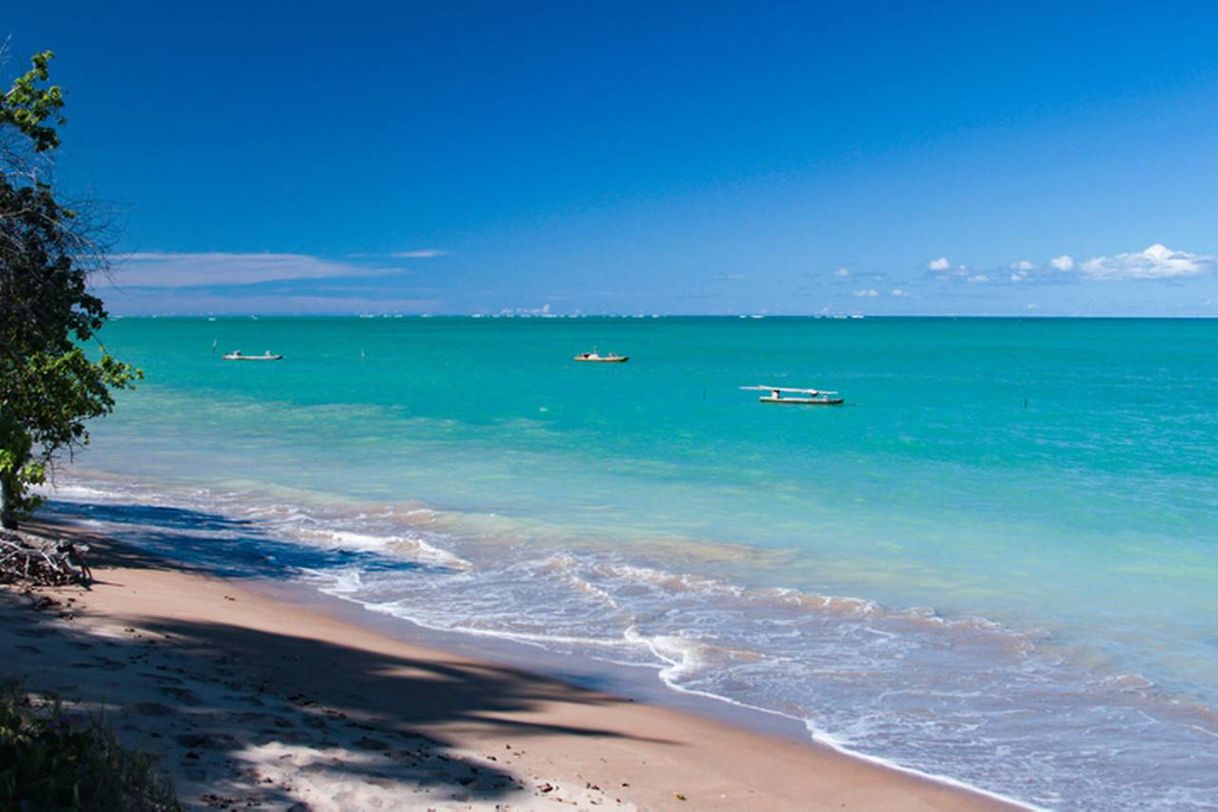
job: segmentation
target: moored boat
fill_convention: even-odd
[[[840,405],[844,404],[844,398],[836,397],[839,393],[835,391],[804,388],[779,387],[767,385],[741,386],[742,390],[769,392],[771,394],[761,396],[758,401],[764,403],[791,405]]]
[[[273,354],[268,350],[261,355],[245,355],[240,350],[236,350],[223,356],[223,360],[230,361],[278,361],[285,357],[281,354]]]
[[[629,361],[629,356],[618,355],[612,352],[602,357],[597,351],[580,353],[574,356],[573,360],[579,362],[619,363],[623,363]]]

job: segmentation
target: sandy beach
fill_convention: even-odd
[[[651,809],[1004,809],[992,799],[810,745],[747,731],[711,719],[587,690],[513,668],[402,641],[315,607],[146,555],[111,539],[88,536],[97,581],[92,588],[2,592],[1,646],[12,653],[0,672],[87,708],[103,712],[128,745],[159,755],[187,808],[380,809],[552,808],[557,805]]]

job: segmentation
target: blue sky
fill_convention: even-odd
[[[288,313],[552,311],[557,313],[1218,314],[1218,5],[1196,3],[540,3],[69,3],[46,0],[7,8],[1,23],[10,40],[6,79],[23,70],[31,52],[55,49],[54,76],[68,91],[68,125],[57,169],[63,186],[113,207],[118,225],[116,284],[101,286],[113,313]]]

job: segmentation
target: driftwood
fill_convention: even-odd
[[[92,580],[92,574],[84,558],[89,546],[62,539],[53,541],[26,534],[4,531],[0,531],[0,583],[15,583],[32,586],[60,586],[74,584],[88,585]]]

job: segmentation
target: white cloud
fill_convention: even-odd
[[[1074,269],[1075,265],[1074,259],[1068,255],[1061,255],[1050,260],[1050,265],[1056,270],[1065,272]]]
[[[945,257],[940,257],[927,263],[927,269],[934,271],[944,271],[950,269],[950,261]]]
[[[985,274],[976,274],[971,276],[967,280],[968,282],[977,283],[989,282],[989,277]]]
[[[850,276],[850,271],[847,267],[844,266],[837,268],[834,274],[839,277],[846,277]]]
[[[877,297],[880,295],[878,290],[874,289],[864,289],[860,290],[856,290],[852,292],[853,296],[861,298],[872,298]]]
[[[1025,259],[1017,262],[1012,265],[1012,268],[1018,271],[1029,271],[1034,268],[1034,264],[1030,261]]]
[[[394,296],[362,297],[336,299],[325,296],[295,295],[280,295],[233,298],[194,291],[184,292],[173,290],[133,290],[125,289],[106,294],[108,310],[123,315],[192,315],[257,314],[332,315],[363,313],[425,313],[446,310],[446,304],[438,299],[414,299]]]
[[[423,258],[433,258],[447,255],[448,252],[437,249],[418,249],[408,251],[392,252],[389,256],[395,258],[412,258],[416,259]]]
[[[1083,274],[1094,279],[1116,280],[1133,279],[1159,279],[1198,276],[1209,272],[1215,267],[1218,257],[1173,250],[1161,244],[1153,244],[1142,252],[1120,254],[1110,257],[1096,257],[1081,264],[1080,269]]]
[[[1026,272],[1020,271],[1010,275],[1010,281],[1018,283],[1023,281],[1027,276]]]
[[[138,252],[113,258],[113,285],[173,288],[200,286],[245,284],[288,279],[312,279],[372,276],[387,273],[386,269],[301,254],[208,252],[204,253]]]
[[[909,292],[899,288],[895,288],[891,290],[890,295],[894,297],[908,297],[912,295]]]

